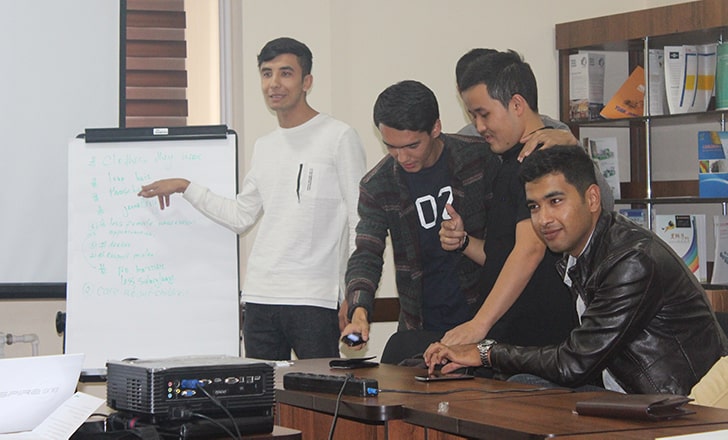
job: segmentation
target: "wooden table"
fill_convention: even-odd
[[[637,430],[621,431],[609,433],[581,434],[561,436],[556,436],[556,438],[566,440],[640,440],[662,438],[689,434],[704,433],[723,430],[728,430],[728,423],[722,423],[713,425],[699,425],[675,427],[641,429]],[[714,438],[726,438],[726,433],[715,433],[721,437]]]
[[[696,414],[665,421],[648,421],[582,416],[573,411],[577,401],[589,399],[603,392],[589,392],[552,395],[531,395],[519,398],[471,401],[451,400],[445,409],[433,402],[426,401],[405,406],[404,421],[424,428],[431,440],[434,433],[445,433],[467,438],[524,439],[551,438],[565,436],[569,438],[606,438],[607,434],[614,437],[629,433],[639,438],[653,438],[651,432],[658,429],[668,433],[672,431],[677,435],[679,427],[684,432],[698,432],[709,430],[711,425],[724,426],[728,421],[728,410],[691,405]]]
[[[464,381],[425,383],[416,381],[413,376],[424,374],[422,369],[389,365],[357,370],[333,370],[328,367],[328,359],[296,361],[290,367],[279,367],[276,371],[276,424],[302,431],[302,440],[317,440],[328,437],[336,407],[337,395],[333,394],[283,390],[283,375],[291,371],[324,374],[353,375],[377,380],[381,394],[375,397],[360,397],[344,396],[339,407],[334,439],[364,439],[451,440],[471,438],[517,439],[560,438],[591,440],[609,438],[648,438],[723,429],[728,428],[728,410],[692,405],[697,414],[662,422],[644,421],[580,416],[573,413],[577,401],[587,399],[601,392],[574,393],[567,389],[535,390],[530,386],[480,378]]]
[[[276,368],[276,424],[300,430],[303,434],[303,440],[317,440],[328,436],[336,406],[337,395],[333,394],[303,392],[283,389],[283,375],[290,371],[324,374],[353,375],[377,380],[381,393],[375,397],[361,397],[343,396],[339,409],[339,418],[336,424],[335,439],[386,439],[409,438],[417,432],[425,430],[403,421],[406,406],[427,402],[482,400],[518,398],[534,395],[566,394],[568,390],[558,389],[529,392],[534,387],[486,379],[425,383],[414,380],[414,376],[427,373],[422,369],[382,364],[375,368],[348,370],[333,370],[328,367],[328,359],[315,359],[295,362],[291,367]],[[448,394],[434,394],[439,392],[448,392]],[[428,393],[415,394],[411,392]]]

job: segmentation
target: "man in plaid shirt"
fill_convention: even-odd
[[[349,260],[346,276],[346,295],[351,323],[342,333],[362,333],[363,340],[368,340],[368,318],[372,313],[374,296],[381,277],[386,235],[391,236],[396,272],[396,283],[400,301],[399,330],[427,330],[434,334],[421,346],[421,353],[430,341],[436,340],[447,330],[470,319],[483,301],[486,292],[478,288],[481,266],[458,252],[449,252],[442,249],[439,236],[441,220],[448,217],[444,206],[451,203],[463,217],[466,231],[472,236],[484,238],[485,226],[485,195],[490,193],[490,176],[498,160],[481,138],[442,134],[437,101],[430,89],[417,81],[403,81],[388,88],[380,94],[374,109],[374,120],[389,154],[364,176],[360,185],[359,211],[360,221],[356,229],[356,249]]]

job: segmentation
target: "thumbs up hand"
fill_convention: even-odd
[[[447,204],[445,208],[450,217],[450,220],[442,220],[441,227],[439,234],[442,248],[447,251],[452,251],[456,250],[461,246],[466,235],[463,222],[460,216],[450,204]]]

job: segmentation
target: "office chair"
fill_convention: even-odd
[[[415,330],[406,330],[396,332],[390,336],[384,348],[380,359],[381,363],[398,365],[405,360],[421,356],[430,344],[440,340],[445,333],[441,331]]]

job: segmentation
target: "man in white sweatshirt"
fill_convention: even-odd
[[[308,47],[299,41],[283,37],[268,42],[257,57],[263,93],[267,106],[277,114],[279,128],[256,140],[250,169],[244,180],[242,190],[235,199],[223,198],[200,185],[181,178],[165,179],[143,186],[139,196],[158,197],[161,209],[169,205],[170,194],[178,193],[207,217],[239,234],[245,234],[261,219],[255,242],[250,255],[241,298],[245,304],[244,339],[246,357],[271,360],[288,360],[293,349],[299,359],[339,356],[339,328],[337,311],[342,295],[343,278],[348,257],[354,248],[355,229],[357,222],[358,184],[366,169],[365,153],[360,138],[352,127],[314,109],[307,103],[306,94],[312,85],[312,55]]]

